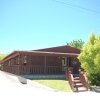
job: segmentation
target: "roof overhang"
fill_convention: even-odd
[[[2,64],[4,62],[17,56],[22,55],[31,55],[44,56],[67,56],[76,57],[80,54],[74,53],[65,53],[55,52],[51,52],[37,51],[15,51],[13,52],[7,56],[2,60],[1,61],[0,63]]]
[[[55,55],[60,56],[78,56],[80,54],[74,53],[67,53],[55,52],[50,52],[38,51],[24,51],[20,52],[20,53],[28,55],[28,54],[35,55],[41,55],[54,56],[52,55],[57,56]]]

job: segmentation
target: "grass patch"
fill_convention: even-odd
[[[64,80],[33,80],[35,81],[42,84],[54,89],[56,89],[58,91],[71,92],[71,89],[69,85],[68,81]]]

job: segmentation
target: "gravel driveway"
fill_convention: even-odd
[[[0,71],[0,100],[68,100],[66,99],[73,100],[78,100],[83,99],[88,100],[86,99],[93,100],[98,100],[100,99],[100,95],[99,93],[91,92],[87,92],[75,93],[69,92],[71,93],[63,92],[58,92],[52,89],[45,86],[38,84],[40,83],[29,81],[31,80],[26,80],[27,82],[27,84],[22,84],[20,81],[19,77],[15,75],[10,74]]]

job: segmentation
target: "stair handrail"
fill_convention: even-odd
[[[74,91],[75,91],[74,85],[75,86],[74,82],[74,78],[72,73],[72,69],[71,68],[67,68],[66,75],[67,78],[69,82],[70,86],[73,92]]]
[[[87,91],[89,87],[88,80],[88,79],[84,70],[83,69],[79,69],[79,76],[80,80],[84,86],[85,87],[86,87]]]

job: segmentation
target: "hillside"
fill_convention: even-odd
[[[6,54],[0,54],[0,60],[1,60],[8,55]]]

